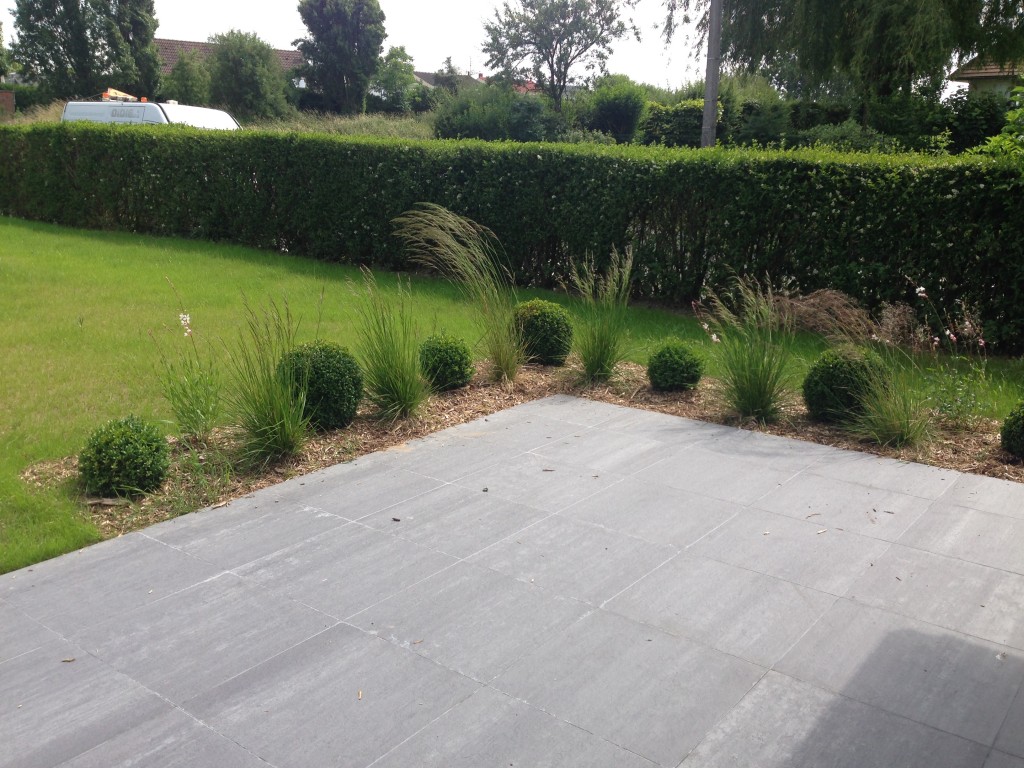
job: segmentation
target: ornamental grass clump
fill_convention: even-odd
[[[914,370],[906,368],[896,360],[883,358],[882,374],[871,377],[862,399],[862,410],[850,423],[849,428],[852,434],[861,439],[891,448],[918,447],[929,441],[932,433],[931,412],[928,395],[919,387],[919,376]]]
[[[516,296],[512,276],[503,263],[500,244],[491,230],[435,204],[423,203],[395,219],[396,235],[403,239],[415,260],[438,271],[458,284],[476,309],[478,321],[483,331],[482,341],[491,365],[492,378],[500,382],[513,383],[524,360],[523,344],[515,319]]]
[[[532,362],[548,366],[563,366],[572,348],[573,332],[571,318],[567,310],[558,304],[542,299],[534,299],[518,304],[515,309],[515,317],[522,340],[526,358]]]
[[[111,421],[92,433],[79,456],[78,464],[79,474],[88,493],[104,496],[138,496],[158,489],[165,479],[169,464],[169,449],[166,441],[156,428],[135,416],[130,415],[124,418]]]
[[[377,408],[381,417],[391,421],[416,415],[429,396],[429,388],[420,371],[418,348],[412,314],[407,306],[408,290],[399,280],[397,287],[397,297],[391,298],[382,294],[372,273],[363,269],[364,289],[359,295],[358,312],[361,322],[358,332],[357,350],[363,371],[366,396]]]
[[[341,429],[349,425],[355,417],[363,394],[363,376],[355,357],[341,345],[323,340],[318,340],[311,343],[303,344],[284,354],[279,364],[279,371],[281,375],[291,381],[296,388],[296,395],[305,394],[305,414],[314,428],[324,431]]]
[[[227,391],[227,408],[239,439],[242,463],[252,469],[259,470],[274,462],[299,453],[305,445],[309,424],[305,406],[305,389],[293,368],[282,369],[280,361],[294,349],[296,326],[287,304],[282,309],[273,301],[259,312],[244,301],[246,324],[233,347],[229,349],[232,385]]]
[[[712,295],[710,316],[704,325],[711,337],[713,354],[719,370],[723,397],[727,406],[741,417],[768,423],[777,419],[790,392],[790,364],[794,357],[795,335],[793,319],[788,309],[788,302],[779,301],[770,285],[751,278],[736,278],[730,293],[724,296]]]
[[[629,338],[629,321],[628,308],[633,260],[631,249],[627,249],[624,255],[614,249],[607,269],[603,275],[598,274],[593,258],[572,266],[570,277],[572,285],[582,298],[578,306],[579,318],[575,346],[583,367],[583,379],[587,382],[606,382],[614,375],[616,367],[627,357]]]
[[[438,333],[427,338],[420,347],[419,358],[422,372],[434,391],[439,392],[462,388],[469,384],[476,371],[469,346],[461,339],[444,333]]]
[[[656,391],[670,392],[691,390],[697,387],[703,374],[703,360],[694,350],[691,344],[680,340],[671,340],[662,345],[650,358],[647,368],[647,374],[652,388]]]

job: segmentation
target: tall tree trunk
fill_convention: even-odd
[[[705,83],[705,94],[702,127],[701,147],[711,147],[715,145],[718,113],[718,102],[721,68],[721,53],[723,0],[709,0],[708,56]]]

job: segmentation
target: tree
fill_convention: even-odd
[[[173,99],[185,104],[203,106],[210,104],[210,96],[211,84],[209,70],[194,51],[189,51],[182,54],[163,84],[162,95],[165,99]]]
[[[794,65],[807,84],[849,79],[864,98],[909,94],[918,84],[943,77],[952,61],[978,55],[1001,64],[1024,57],[1024,27],[1018,0],[724,0],[723,58],[745,68],[773,73],[778,68],[792,78]],[[664,0],[667,11],[666,36],[675,29],[677,18],[692,9],[702,13],[699,28],[707,36],[711,0]]]
[[[500,69],[505,76],[521,79],[533,78],[551,99],[559,112],[568,85],[573,82],[572,71],[579,66],[603,72],[613,42],[625,36],[629,28],[620,18],[620,0],[516,0],[517,8],[505,2],[492,21],[485,24],[486,40],[482,49],[488,56],[487,66]]]
[[[381,62],[370,88],[371,92],[380,99],[383,111],[401,113],[410,111],[413,92],[417,83],[412,59],[403,46],[391,48]]]
[[[287,99],[287,81],[273,48],[254,34],[233,30],[210,38],[215,47],[207,62],[210,78],[210,102],[226,108],[237,116],[252,118],[280,117],[286,115],[291,109]]]
[[[156,54],[152,41],[158,23],[153,16],[153,0],[16,0],[14,25],[19,35],[12,52],[28,77],[36,79],[52,97],[93,96],[109,86],[131,91],[141,96],[152,96],[156,88],[158,72]]]
[[[384,26],[385,16],[376,0],[300,0],[299,12],[310,36],[293,42],[308,62],[302,72],[310,86],[323,94],[329,110],[346,113],[362,112],[371,80],[379,67],[386,32]]]
[[[5,40],[3,33],[3,25],[0,21],[0,78],[5,77],[11,70],[11,64],[8,51],[6,47]]]

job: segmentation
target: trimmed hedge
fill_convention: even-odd
[[[532,299],[518,304],[515,308],[515,322],[523,342],[524,350],[527,360],[546,366],[562,366],[572,349],[573,337],[573,329],[571,317],[568,311],[559,304],[541,299]]]
[[[401,244],[392,237],[392,219],[421,200],[439,203],[492,229],[502,242],[520,284],[553,286],[566,279],[570,261],[634,244],[635,297],[685,305],[732,273],[788,278],[803,292],[831,286],[870,306],[914,299],[914,285],[925,285],[935,305],[950,312],[960,298],[978,308],[989,342],[1009,351],[1024,348],[1024,170],[1010,158],[845,155],[812,150],[793,152],[670,149],[658,147],[489,143],[358,138],[276,132],[203,132],[186,129],[105,126],[82,123],[0,127],[0,213],[76,226],[208,238],[390,268],[408,267]]]

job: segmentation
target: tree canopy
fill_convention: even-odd
[[[300,0],[299,12],[310,36],[293,42],[308,62],[302,73],[306,78],[309,87],[323,94],[327,108],[337,112],[351,113],[362,112],[369,86],[380,64],[386,32],[384,27],[385,17],[377,0]]]
[[[1024,57],[1024,26],[1020,0],[724,0],[723,54],[727,62],[810,84],[849,80],[863,95],[886,96],[909,91],[921,81],[942,79],[951,62],[977,55],[1001,64]],[[664,0],[667,13],[666,35],[671,35],[680,17],[692,10],[702,14],[700,28],[706,35],[708,0]]]
[[[237,116],[261,118],[283,116],[290,111],[287,95],[288,83],[273,48],[254,34],[234,30],[209,38],[215,47],[206,64],[210,75],[210,102],[224,107]]]
[[[0,78],[5,76],[11,71],[11,63],[3,32],[3,25],[0,21]]]
[[[158,82],[159,71],[153,39],[158,23],[154,15],[153,0],[16,0],[14,15],[18,38],[11,51],[27,76],[37,79],[46,91],[56,97],[91,96],[108,87],[114,87],[142,96],[154,97]]]
[[[381,105],[384,111],[399,113],[410,111],[413,93],[416,83],[413,60],[404,47],[391,47],[382,60],[372,81],[371,90],[381,101]]]
[[[629,29],[620,17],[621,5],[632,4],[615,0],[515,0],[515,6],[506,1],[491,21],[485,24],[486,40],[482,49],[488,56],[487,65],[499,69],[504,75],[517,79],[534,79],[559,110],[568,85],[574,81],[573,71],[579,67],[603,72],[614,41],[623,38]]]
[[[209,72],[205,64],[194,50],[182,53],[168,76],[164,80],[161,94],[163,98],[176,100],[184,104],[200,106],[204,106],[210,103],[210,92],[211,84]]]

